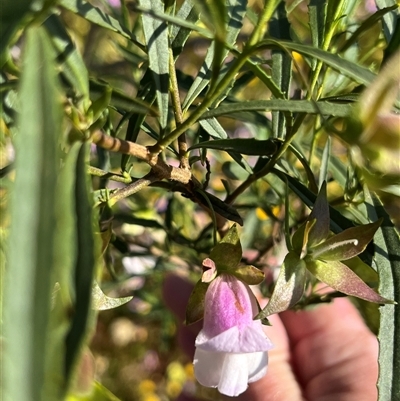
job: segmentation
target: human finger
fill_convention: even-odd
[[[292,351],[294,370],[304,390],[305,398],[310,401],[323,399],[325,401],[352,401],[356,399],[367,401],[375,401],[377,397],[376,383],[378,372],[377,358],[378,348],[377,340],[365,325],[357,310],[348,299],[342,298],[336,300],[330,304],[318,306],[312,310],[296,312],[288,311],[281,314],[282,321],[287,331]]]

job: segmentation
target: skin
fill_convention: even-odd
[[[376,338],[365,325],[356,308],[345,298],[338,298],[333,303],[318,306],[310,310],[297,312],[289,311],[269,317],[273,327],[265,327],[265,332],[276,347],[269,352],[269,362],[267,375],[262,379],[249,385],[247,391],[234,399],[241,401],[350,401],[358,400],[369,401],[377,401],[376,383],[378,375],[378,344]],[[166,278],[163,289],[165,302],[181,323],[184,319],[186,304],[193,286],[182,277],[171,275]],[[194,341],[203,323],[199,322],[189,326],[180,325],[178,329],[178,338],[183,350],[192,358],[194,354]],[[196,401],[196,399],[182,394],[178,401]]]

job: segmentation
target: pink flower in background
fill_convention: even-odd
[[[121,6],[121,4],[120,0],[108,0],[108,2],[110,5],[111,6],[115,8],[120,8]]]
[[[205,297],[205,304],[204,325],[196,340],[196,350],[194,358],[194,370],[197,380],[203,385],[209,387],[217,387],[220,393],[230,396],[236,396],[245,391],[249,383],[259,380],[266,374],[268,359],[267,351],[274,347],[263,331],[261,321],[252,319],[258,312],[256,300],[248,285],[242,282],[233,276],[223,273],[213,280],[208,287]]]

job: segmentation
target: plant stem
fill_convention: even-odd
[[[126,177],[122,175],[118,174],[111,173],[101,169],[91,166],[89,166],[88,169],[89,174],[95,176],[109,179],[110,180],[123,183],[128,184],[132,183],[132,177],[128,176]]]
[[[116,152],[132,155],[144,161],[152,167],[153,172],[157,174],[158,179],[169,179],[181,182],[185,184],[189,182],[191,175],[190,171],[186,169],[173,167],[167,164],[155,155],[149,151],[147,147],[127,141],[112,137],[103,133],[100,130],[93,133],[91,138],[94,143],[105,149]]]
[[[175,118],[177,125],[181,125],[183,122],[183,117],[180,99],[179,90],[176,74],[175,65],[172,49],[170,49],[169,54],[169,63],[170,85],[170,90],[173,109],[174,107]],[[187,155],[187,149],[186,136],[183,132],[178,138],[178,146],[180,163],[180,167],[184,169],[189,169],[189,163]]]
[[[110,207],[120,200],[125,198],[138,192],[142,189],[148,186],[152,183],[158,180],[157,174],[150,173],[149,174],[135,182],[117,191],[110,196],[108,203]]]

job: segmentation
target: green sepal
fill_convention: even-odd
[[[339,261],[332,261],[326,262],[319,260],[313,260],[309,259],[305,261],[307,269],[319,280],[325,283],[337,291],[341,292],[348,295],[363,299],[367,301],[383,304],[393,303],[394,302],[379,295],[372,289],[348,267],[343,263]]]
[[[199,280],[194,287],[187,303],[185,320],[184,324],[189,325],[203,319],[204,315],[204,303],[205,295],[208,289],[209,283],[203,282]]]
[[[237,230],[236,224],[234,224],[228,231],[224,237],[212,250],[210,254],[209,258],[213,260],[217,268],[217,272],[234,269],[237,267],[242,257],[242,248],[240,242],[239,236]]]
[[[267,305],[256,317],[260,319],[264,318],[272,314],[279,313],[288,309],[297,303],[303,295],[306,281],[306,264],[295,252],[291,252],[286,255],[284,262],[281,267],[279,275],[272,295]]]

